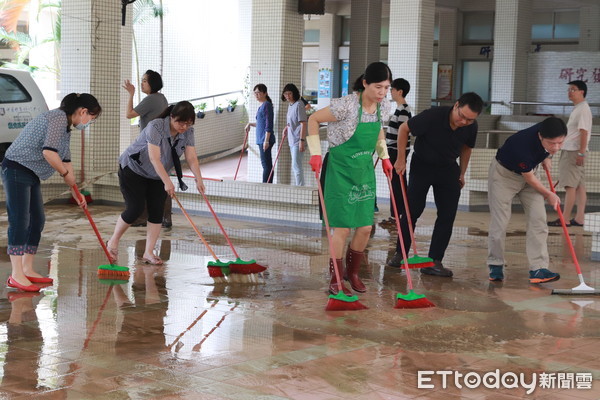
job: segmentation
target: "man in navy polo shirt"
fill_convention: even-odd
[[[526,249],[529,266],[529,283],[541,283],[559,280],[560,275],[547,269],[549,262],[547,243],[548,231],[544,199],[555,209],[560,206],[560,198],[540,182],[537,176],[537,168],[541,163],[544,169],[552,167],[549,156],[559,152],[567,133],[566,124],[559,118],[551,117],[531,127],[520,131],[509,137],[504,144],[497,152],[496,158],[491,162],[488,178],[488,199],[490,211],[490,220],[488,240],[488,264],[490,271],[489,280],[494,281],[504,280],[503,267],[505,265],[504,254],[506,230],[510,219],[513,197],[518,196],[527,216]]]
[[[424,210],[429,189],[433,188],[437,214],[428,256],[434,260],[435,267],[421,268],[421,273],[431,275],[449,277],[453,275],[452,271],[443,266],[442,261],[451,236],[461,190],[465,183],[464,177],[475,141],[478,127],[476,120],[483,108],[483,102],[480,96],[472,92],[462,95],[453,106],[436,107],[423,111],[400,126],[397,145],[399,150],[405,148],[409,133],[416,137],[411,162],[408,190],[409,208],[414,226]],[[400,222],[406,252],[412,244],[406,215],[402,215]],[[406,169],[406,152],[398,152],[398,158],[394,165],[397,173],[402,176]],[[401,246],[398,240],[395,254],[387,264],[393,267],[400,267],[402,258]]]

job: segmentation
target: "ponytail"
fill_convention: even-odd
[[[87,93],[71,93],[64,97],[60,104],[59,109],[65,112],[69,117],[74,114],[76,110],[80,108],[84,108],[88,110],[89,114],[97,117],[102,113],[102,109],[96,98],[92,95]]]

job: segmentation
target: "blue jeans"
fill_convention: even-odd
[[[45,217],[41,189],[40,180],[33,172],[16,168],[8,168],[2,167],[2,176],[6,197],[6,204],[8,216],[8,244],[7,253],[11,255],[36,254],[45,222]]]
[[[291,161],[293,174],[295,181],[295,186],[304,186],[303,163],[303,154],[305,153],[299,151],[299,144],[297,144],[290,147]]]
[[[262,181],[263,183],[272,183],[274,177],[272,175],[270,181],[268,182],[267,181],[273,167],[272,158],[272,150],[273,146],[271,143],[266,151],[263,148],[263,144],[259,144],[258,147],[259,149],[261,162],[263,170]]]

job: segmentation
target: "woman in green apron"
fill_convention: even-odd
[[[351,229],[356,228],[346,254],[346,267],[343,273],[344,279],[349,281],[353,290],[361,293],[366,291],[366,287],[358,277],[358,273],[365,249],[369,240],[373,219],[376,191],[372,152],[377,149],[385,173],[393,171],[389,159],[382,122],[390,115],[390,105],[386,98],[392,79],[391,71],[387,65],[380,62],[369,64],[364,74],[357,81],[362,89],[350,95],[337,99],[332,99],[331,105],[316,112],[309,118],[307,143],[311,154],[310,164],[315,172],[321,169],[321,144],[319,136],[319,124],[328,122],[327,137],[329,144],[329,152],[325,158],[326,163],[324,188],[325,206],[330,224],[334,229],[332,242],[338,265],[341,265],[343,250]],[[333,259],[329,261],[330,276],[329,293],[338,294],[338,284],[333,268]],[[343,286],[344,293],[350,294],[349,290]]]

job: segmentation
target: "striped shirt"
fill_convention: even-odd
[[[408,104],[403,104],[398,106],[394,113],[391,117],[388,126],[386,137],[386,143],[389,149],[395,150],[397,151],[398,132],[401,124],[405,122],[412,117],[412,110]],[[410,149],[410,135],[407,142],[406,150],[409,151]]]

